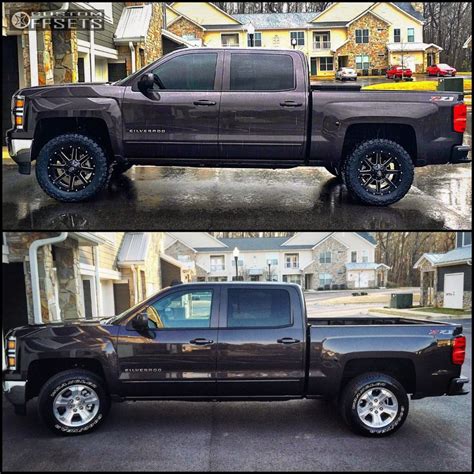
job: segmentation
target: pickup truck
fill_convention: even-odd
[[[333,174],[342,178],[351,194],[366,204],[384,206],[397,202],[409,191],[414,177],[414,167],[437,164],[470,162],[469,147],[462,145],[467,113],[462,94],[449,92],[361,91],[358,85],[311,85],[307,60],[303,53],[297,50],[191,48],[170,53],[123,80],[106,84],[84,83],[23,88],[12,97],[13,128],[7,131],[8,152],[18,164],[20,173],[31,174],[31,162],[36,161],[36,177],[43,190],[57,200],[68,202],[87,200],[105,188],[112,173],[122,173],[134,165],[276,168],[324,166]]]
[[[338,317],[307,319],[303,292],[297,284],[232,282],[228,283],[203,283],[176,284],[165,289],[121,314],[108,319],[21,327],[6,333],[7,369],[4,375],[4,392],[18,414],[26,414],[26,402],[37,395],[40,416],[55,433],[67,435],[86,433],[98,427],[105,420],[111,400],[272,401],[308,398],[321,398],[337,401],[343,418],[354,431],[363,435],[377,437],[391,434],[400,428],[406,419],[409,407],[408,394],[414,399],[432,396],[467,394],[463,387],[469,380],[461,375],[466,342],[461,325],[388,317]]]

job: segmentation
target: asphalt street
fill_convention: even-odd
[[[472,470],[472,437],[471,395],[466,396],[428,398],[411,402],[410,411],[405,425],[391,437],[380,439],[369,439],[352,434],[346,427],[331,404],[316,400],[307,400],[276,403],[236,402],[217,403],[163,402],[130,402],[113,405],[109,418],[99,431],[83,436],[71,438],[55,437],[40,423],[32,402],[27,417],[16,417],[8,403],[3,405],[3,448],[2,471],[70,471],[107,470],[115,471],[136,470],[159,471],[197,470],[212,471],[238,470],[295,471],[450,471],[463,472]],[[464,375],[471,374],[471,320],[462,320],[468,339],[467,358],[463,370]]]

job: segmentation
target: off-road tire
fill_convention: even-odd
[[[36,163],[36,177],[41,187],[48,195],[61,202],[76,202],[85,201],[95,196],[106,187],[110,178],[113,168],[109,162],[103,148],[93,139],[87,136],[79,134],[67,133],[56,137],[47,142],[40,151]],[[50,156],[56,151],[61,148],[71,146],[75,145],[80,146],[88,152],[95,165],[94,176],[91,181],[84,189],[68,192],[60,189],[54,185],[49,175],[48,165]]]
[[[343,176],[343,180],[350,193],[365,204],[376,206],[386,206],[397,202],[403,198],[409,191],[413,182],[414,176],[414,164],[408,152],[400,145],[392,140],[384,139],[372,139],[358,144],[347,157],[344,161],[342,167],[341,172]],[[400,168],[402,180],[397,188],[393,192],[383,195],[372,194],[363,187],[359,180],[359,167],[367,155],[376,151],[380,151],[390,154],[396,158]]]
[[[98,376],[92,372],[81,369],[71,369],[59,373],[53,376],[45,383],[40,392],[38,399],[38,410],[40,417],[49,428],[58,435],[71,436],[88,433],[94,430],[103,423],[108,413],[110,406],[110,398],[106,391],[103,380]],[[56,418],[53,412],[54,400],[58,393],[66,388],[75,384],[79,384],[93,389],[97,395],[99,400],[99,409],[93,418],[86,424],[79,427],[71,427],[64,424]]]
[[[374,372],[368,372],[356,377],[346,385],[341,395],[339,402],[339,407],[341,415],[344,420],[353,432],[370,437],[381,437],[391,435],[401,428],[406,419],[409,409],[409,402],[407,394],[403,386],[394,378],[386,374]],[[360,398],[368,389],[377,389],[377,387],[389,389],[396,397],[398,404],[398,409],[397,413],[391,422],[387,426],[380,428],[373,428],[367,425],[362,421],[357,412],[357,407]]]

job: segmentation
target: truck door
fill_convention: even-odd
[[[222,160],[238,159],[283,160],[304,160],[307,120],[308,85],[304,73],[307,69],[303,64],[301,57],[290,52],[240,50],[226,52],[225,60],[219,131],[220,156]]]
[[[131,320],[121,328],[117,344],[119,378],[122,394],[126,396],[161,397],[212,396],[216,394],[216,372],[219,288],[202,286],[188,290],[173,288],[160,296],[138,312],[148,314],[149,328],[146,332],[134,330]]]
[[[243,284],[222,287],[217,366],[217,386],[218,396],[298,396],[303,394],[305,371],[305,333],[302,322],[303,309],[296,291],[292,288],[269,285],[262,285],[258,287]]]
[[[173,158],[177,160],[185,158],[217,158],[218,152],[217,138],[218,132],[218,119],[221,91],[222,66],[224,53],[214,51],[206,52],[205,49],[179,52],[159,63],[154,69],[146,71],[155,75],[155,84],[153,89],[144,93],[138,90],[137,84],[141,74],[132,86],[126,88],[123,103],[123,135],[125,155],[129,158]]]

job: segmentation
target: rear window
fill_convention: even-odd
[[[290,297],[288,291],[280,289],[253,289],[244,288],[240,289],[228,289],[228,295],[227,318],[227,327],[232,328],[255,327],[274,327],[287,326],[291,324]]]
[[[266,90],[286,90],[294,88],[294,70],[293,61],[290,55],[282,54],[257,54],[233,53],[231,57],[230,72],[230,90],[241,91]]]

